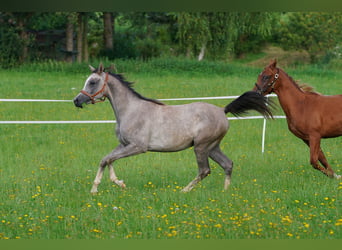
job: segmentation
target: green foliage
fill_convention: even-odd
[[[342,15],[338,13],[304,12],[279,13],[275,12],[135,12],[113,13],[115,17],[114,50],[104,50],[102,12],[86,12],[88,23],[88,51],[91,59],[106,58],[111,60],[121,58],[129,59],[138,58],[145,60],[156,57],[183,56],[195,58],[201,54],[205,54],[204,58],[211,60],[226,60],[233,57],[241,58],[246,57],[248,53],[258,53],[265,44],[269,42],[279,44],[287,49],[306,50],[310,53],[312,62],[326,63],[340,58],[340,50],[342,38]],[[64,31],[69,16],[74,14],[74,33],[76,38],[77,30],[76,13],[57,12],[53,13],[10,13],[0,12],[0,31],[1,35],[0,48],[0,54],[1,68],[10,67],[26,61],[63,60],[66,56],[61,52],[64,48]],[[28,39],[23,39],[22,32],[30,34]]]
[[[247,52],[256,51],[261,45],[261,39],[263,42],[265,38],[271,34],[272,21],[276,15],[272,13],[261,13],[257,12],[253,13],[229,12],[209,12],[193,13],[184,12],[177,14],[179,27],[178,36],[183,47],[188,53],[198,54],[202,47],[207,47],[210,58],[226,58],[231,51],[237,55]]]
[[[233,42],[233,47],[232,49],[236,57],[242,56],[246,53],[259,53],[264,44],[268,42],[271,38],[274,31],[274,25],[279,17],[279,13],[261,12],[263,13],[258,12],[252,13],[246,12],[248,13],[238,13],[235,17],[236,29],[236,37]]]
[[[279,36],[279,40],[282,46],[287,49],[304,50],[308,51],[312,62],[316,62],[322,56],[329,51],[333,50],[336,46],[341,45],[342,39],[342,17],[341,13],[329,13],[307,12],[294,12],[292,13],[287,13],[283,19]]]
[[[19,35],[15,32],[15,28],[11,27],[5,27],[0,25],[0,38],[1,36],[0,43],[0,67],[3,68],[9,68],[13,67],[17,65],[20,57],[22,46],[22,42],[19,37]]]

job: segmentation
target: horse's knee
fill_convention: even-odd
[[[110,165],[112,163],[111,159],[107,156],[105,157],[101,160],[100,165],[101,168],[105,168],[105,167]]]
[[[225,174],[230,176],[232,174],[233,168],[233,161],[229,159],[228,160],[226,164],[225,163],[224,170]]]
[[[202,179],[208,176],[211,172],[210,168],[204,168],[206,169],[201,169],[199,174],[201,178]]]

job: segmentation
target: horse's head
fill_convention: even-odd
[[[255,91],[263,95],[266,95],[272,92],[276,83],[279,78],[279,68],[276,67],[277,62],[278,61],[274,60],[270,62],[270,63],[259,75],[257,81],[257,83],[255,83],[255,88],[254,86],[253,91]]]
[[[98,68],[98,69],[93,68],[95,67],[89,66],[92,73],[88,78],[85,83],[84,87],[80,92],[74,99],[74,103],[76,107],[82,108],[83,103],[89,104],[90,103],[95,104],[93,103],[104,101],[106,96],[105,94],[106,90],[106,87],[108,79],[108,73],[104,73],[104,68],[102,64],[100,64]]]

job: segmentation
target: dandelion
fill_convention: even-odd
[[[290,217],[288,216],[284,216],[286,217],[282,217],[281,221],[283,222],[281,223],[288,223],[288,224],[292,223],[292,221]]]
[[[334,224],[337,226],[342,226],[342,219],[338,219],[336,223]]]

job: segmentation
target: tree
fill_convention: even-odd
[[[218,57],[227,56],[228,52],[234,51],[234,45],[243,34],[259,34],[260,36],[264,36],[270,33],[272,23],[271,21],[272,15],[268,13],[258,13],[222,12],[201,12],[193,13],[183,12],[176,14],[179,28],[177,33],[181,46],[186,50],[186,54],[189,58],[192,54],[198,55],[199,60],[203,59],[204,55],[207,51],[209,55],[216,58]],[[250,41],[242,41],[246,43]]]
[[[199,49],[200,51],[199,57],[198,55],[199,60],[202,60],[204,56],[207,43],[212,39],[209,26],[209,19],[207,13],[201,13],[197,12],[193,13],[186,12],[182,12],[177,15],[177,22],[179,26],[178,35],[181,44],[186,50],[186,56],[191,57],[193,53],[198,53]]]
[[[66,59],[67,62],[72,62],[73,60],[73,52],[74,48],[73,43],[74,25],[74,13],[69,13],[67,17],[66,32],[66,50],[67,54]]]
[[[293,13],[287,13],[283,19],[279,36],[280,43],[285,49],[306,50],[309,54],[312,63],[317,62],[320,56],[324,55],[328,51],[332,49],[341,43],[342,37],[342,13],[338,13],[330,12],[332,13],[309,12],[295,12]]]
[[[105,50],[113,51],[113,41],[114,25],[114,21],[113,14],[109,12],[104,12],[103,14],[104,32],[104,44]]]
[[[77,16],[77,62],[79,62],[88,61],[89,57],[88,48],[88,35],[87,37],[88,29],[88,14],[84,12],[79,12]]]
[[[254,52],[258,52],[265,42],[271,37],[274,25],[276,24],[279,19],[279,13],[273,12],[243,12],[241,13],[236,13],[234,18],[235,28],[234,27],[235,36],[232,49],[236,57],[242,57],[245,53]]]
[[[16,20],[17,27],[21,41],[22,41],[22,49],[20,59],[19,58],[20,63],[22,63],[27,60],[28,54],[28,48],[30,43],[30,39],[29,35],[27,31],[27,27],[28,21],[34,13],[30,12],[15,12],[17,13],[13,13],[13,16]]]

